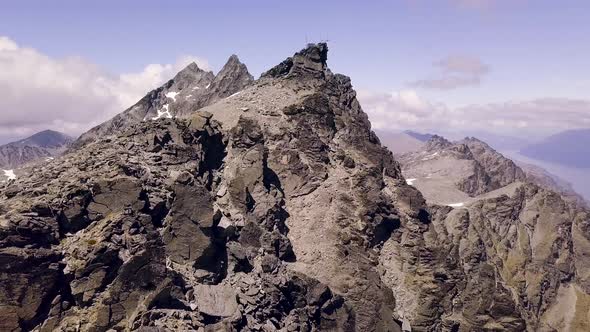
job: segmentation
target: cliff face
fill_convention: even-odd
[[[393,241],[382,253],[388,252],[395,259],[383,263],[391,277],[395,295],[409,298],[407,312],[415,326],[427,329],[434,325],[443,330],[467,330],[488,329],[543,331],[574,331],[588,329],[588,275],[584,257],[588,254],[588,232],[589,214],[580,200],[554,191],[552,184],[525,173],[522,169],[481,141],[472,137],[453,143],[435,135],[422,150],[401,155],[402,171],[412,184],[421,190],[430,204],[431,225],[417,231],[404,230],[406,236],[413,239],[412,250],[405,252],[403,247]]]
[[[327,45],[318,43],[298,52],[240,91],[180,117],[141,121],[125,126],[115,135],[97,136],[54,162],[28,169],[30,176],[18,178],[0,191],[0,330],[105,330],[308,331],[360,331],[533,330],[560,326],[583,327],[588,308],[588,266],[583,258],[589,253],[588,213],[562,200],[558,194],[524,183],[510,195],[479,200],[462,209],[427,204],[421,193],[403,178],[401,167],[373,133],[348,77],[331,73],[327,66]],[[576,293],[575,314],[559,315],[572,302],[570,295]]]
[[[384,280],[392,288],[400,310],[415,330],[453,330],[468,331],[477,330],[580,331],[589,329],[587,317],[589,313],[588,265],[585,258],[590,252],[588,231],[589,213],[563,200],[559,195],[531,184],[522,184],[511,197],[506,195],[482,199],[460,208],[434,206],[430,207],[431,223],[418,228],[401,227],[399,235],[384,245],[380,258],[385,270]]]

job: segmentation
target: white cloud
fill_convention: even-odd
[[[438,118],[449,112],[448,108],[442,104],[431,103],[419,97],[415,91],[411,90],[405,90],[389,93],[378,93],[360,90],[358,93],[358,97],[364,110],[368,113],[370,119],[373,126],[378,129],[391,129],[398,130],[428,126],[437,122]]]
[[[136,102],[150,90],[159,86],[191,62],[196,62],[202,69],[210,70],[206,60],[193,56],[182,56],[173,64],[149,64],[140,72],[114,75],[79,57],[71,57],[60,59],[53,58],[43,54],[34,49],[20,46],[9,38],[0,36],[0,90],[2,94],[0,101],[0,137],[23,137],[44,129],[53,129],[72,134],[78,134],[122,111]]]
[[[456,55],[447,57],[432,64],[438,68],[440,72],[429,78],[411,82],[410,85],[417,87],[432,89],[448,90],[466,86],[479,85],[482,79],[490,70],[489,66],[485,64],[479,59],[474,57],[462,55]]]
[[[395,131],[409,129],[439,132],[463,132],[484,131],[498,134],[522,137],[541,136],[555,133],[560,131],[578,128],[590,128],[590,100],[580,100],[561,98],[544,98],[525,101],[512,101],[501,103],[493,103],[482,105],[473,105],[457,108],[451,108],[444,104],[427,101],[412,90],[405,90],[400,92],[388,93],[379,93],[364,91],[359,91],[358,96],[362,106],[376,129],[395,130]]]

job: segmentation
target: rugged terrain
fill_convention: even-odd
[[[478,298],[479,308],[462,309],[460,315],[472,324],[472,329],[484,329],[548,331],[580,331],[588,329],[590,315],[586,258],[588,254],[588,212],[582,198],[543,171],[528,165],[524,170],[483,142],[471,137],[455,143],[434,135],[421,150],[404,154],[398,156],[408,183],[420,189],[431,206],[433,229],[422,245],[430,251],[446,257],[446,262],[438,267],[446,282],[465,289],[451,291],[452,307],[461,306],[466,295]],[[513,313],[512,318],[504,317],[499,325],[493,318],[494,306],[505,313]],[[491,282],[498,282],[492,292],[485,287]],[[451,272],[460,274],[459,278],[449,276]],[[471,286],[478,290],[473,293],[468,291]],[[437,270],[433,265],[425,270]],[[437,261],[430,258],[429,265]],[[439,208],[433,204],[447,205]],[[398,287],[406,292],[407,287]],[[476,270],[478,275],[471,275]]]
[[[590,301],[590,220],[588,212],[549,190],[528,182],[519,168],[473,140],[454,151],[449,142],[435,136],[427,145],[428,149],[442,148],[470,162],[465,165],[477,170],[475,178],[463,178],[458,190],[473,198],[514,185],[510,193],[480,198],[461,208],[437,205],[408,183],[392,153],[381,145],[358,101],[349,78],[328,70],[326,44],[312,44],[263,74],[261,78],[241,86],[240,91],[197,100],[183,99],[183,112],[160,116],[168,93],[181,90],[176,77],[117,118],[92,130],[67,154],[44,165],[30,166],[27,176],[12,180],[0,193],[0,330],[81,331],[133,330],[264,331],[456,331],[490,330],[533,331],[587,330]],[[198,70],[189,67],[187,75],[196,83]]]

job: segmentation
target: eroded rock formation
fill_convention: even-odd
[[[590,252],[588,213],[561,199],[560,195],[527,183],[517,188],[514,194],[480,200],[461,210],[427,203],[418,189],[408,184],[391,153],[381,146],[357,100],[349,77],[331,73],[327,66],[327,45],[314,43],[238,91],[219,98],[216,102],[186,102],[183,116],[122,122],[118,132],[94,136],[56,161],[30,168],[28,177],[21,177],[0,190],[0,330],[67,330],[98,331],[116,330],[279,331],[388,331],[557,330],[587,327],[589,274],[585,258]],[[505,174],[494,173],[496,163],[485,158],[478,162],[495,178],[504,179]],[[226,74],[243,83],[250,79],[230,69]],[[152,95],[169,93],[160,88],[139,102],[149,104]],[[573,302],[576,309],[572,315],[563,313]]]

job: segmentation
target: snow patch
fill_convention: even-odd
[[[411,179],[406,179],[406,183],[409,185],[413,185],[414,181],[416,181],[416,178],[409,178]]]
[[[200,89],[200,87],[196,86],[192,88],[192,90],[196,90]]]
[[[169,118],[173,118],[169,110],[169,106],[170,105],[166,104],[162,108],[166,110],[165,111],[159,110],[156,112],[158,113],[157,116],[152,118],[152,120],[157,120],[163,117]]]
[[[48,157],[44,160],[47,162],[54,160],[54,157]]]
[[[211,84],[209,84],[204,88],[207,89],[209,88]]]
[[[186,99],[190,99],[188,98],[192,97],[192,94],[190,94],[186,96]]]
[[[231,98],[240,94],[242,92],[240,91],[238,92],[237,92],[233,94],[226,98]]]
[[[173,99],[171,100],[176,101],[176,97],[178,94],[178,92],[175,92],[171,91],[173,92],[169,92],[164,95],[168,98]]]
[[[4,174],[8,179],[9,180],[16,180],[17,177],[16,176],[14,172],[14,170],[3,170]]]
[[[463,207],[464,205],[464,203],[462,202],[458,202],[460,203],[456,203],[448,204],[448,206],[453,207]]]
[[[433,159],[440,153],[438,152],[436,152],[434,153],[423,158],[422,157],[422,161],[425,161]]]

